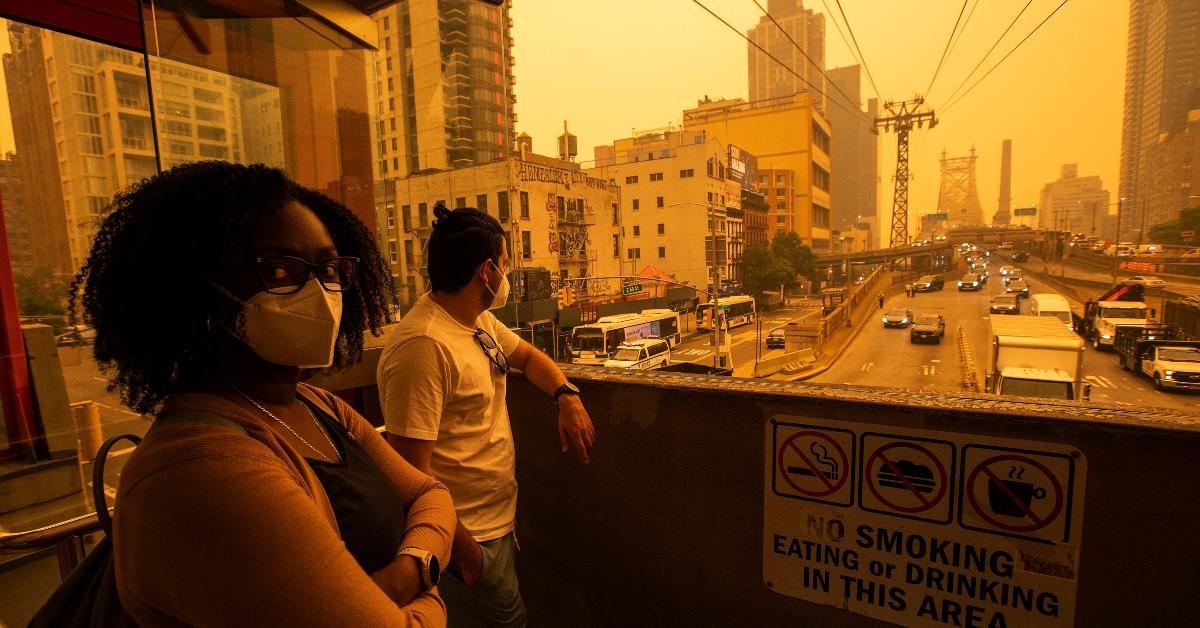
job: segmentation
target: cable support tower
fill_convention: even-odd
[[[787,71],[802,81],[818,94],[828,97],[825,91],[821,89],[781,60],[769,52],[701,2],[697,0],[691,0],[697,5],[745,40]],[[829,101],[851,114],[857,115],[869,122],[870,120],[858,107],[848,108],[830,97]]]
[[[890,239],[890,246],[904,246],[908,244],[908,185],[910,177],[909,164],[909,134],[915,128],[922,128],[927,124],[930,129],[934,128],[938,121],[934,111],[930,109],[923,109],[924,97],[918,96],[911,100],[899,102],[885,101],[882,108],[891,115],[875,119],[873,130],[895,131],[897,135],[897,161],[894,185],[893,209]]]
[[[855,36],[853,30],[843,9],[840,0],[835,0],[840,13],[849,33],[855,51],[857,51],[858,58],[878,99],[883,100],[878,89],[871,72]],[[828,5],[822,0],[823,5],[828,13],[829,10]]]
[[[974,83],[961,95],[946,104],[942,111],[947,110],[962,100],[977,86],[984,80],[1028,40],[1064,6],[1070,1],[1068,0],[1063,0],[1060,4],[1011,50]]]
[[[948,102],[954,98],[970,80],[1002,41],[1024,13],[1027,8],[1032,4],[1033,0],[1028,0],[1027,2],[980,60],[945,101]]]
[[[956,20],[933,75],[925,92],[926,95],[930,94],[932,87],[936,80],[949,54],[950,49],[957,33],[969,0],[963,0],[962,6]]]
[[[845,98],[847,102],[856,109],[860,108],[860,104],[851,98],[829,78],[823,68],[819,66],[781,25],[776,20],[758,0],[751,0],[772,23],[788,40],[795,48],[808,62],[812,67],[816,69],[835,90]],[[862,117],[866,120],[866,115]]]

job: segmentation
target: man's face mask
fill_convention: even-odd
[[[510,282],[506,274],[500,273],[498,268],[495,264],[489,260],[489,265],[499,273],[501,278],[501,282],[498,288],[493,289],[485,275],[484,285],[488,291],[492,296],[492,300],[487,309],[496,309],[502,307],[506,304],[510,294],[511,288]]]

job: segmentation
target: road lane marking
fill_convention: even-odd
[[[860,369],[860,371],[866,372],[871,370],[873,368],[874,364],[873,362],[866,362],[868,363],[864,363]]]

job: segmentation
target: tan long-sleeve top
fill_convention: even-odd
[[[211,413],[238,424],[245,432],[193,421],[178,421],[150,431],[122,471],[114,516],[114,548],[118,591],[126,609],[142,626],[445,626],[445,607],[435,592],[425,593],[400,609],[359,566],[340,539],[332,507],[319,481],[298,451],[266,425],[265,419],[225,399],[205,394],[181,394],[169,400],[162,414]],[[332,393],[302,384],[298,392],[342,422],[395,486],[408,505],[404,545],[428,549],[446,566],[456,521],[451,498],[444,486],[406,463],[360,415]]]

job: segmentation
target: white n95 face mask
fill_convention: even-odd
[[[298,292],[282,295],[260,292],[242,303],[243,332],[239,337],[254,353],[268,362],[302,368],[325,368],[333,363],[334,350],[338,334],[342,309],[341,293],[326,291],[314,277],[308,281]],[[212,284],[233,299],[238,298],[223,288]]]
[[[511,292],[511,284],[506,274],[501,274],[502,282],[498,289],[493,290],[485,280],[485,286],[493,297],[492,301],[488,308],[490,310],[498,309],[506,304]],[[493,268],[496,268],[494,264],[493,262]]]

